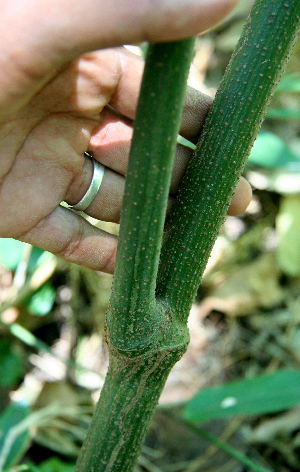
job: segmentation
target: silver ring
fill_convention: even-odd
[[[103,179],[105,167],[96,160],[89,154],[86,151],[85,156],[90,158],[93,164],[93,174],[91,182],[89,187],[86,193],[78,203],[74,205],[69,205],[69,207],[75,210],[80,211],[85,211],[90,204],[91,204],[99,190]]]

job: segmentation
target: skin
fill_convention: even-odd
[[[86,150],[106,166],[103,182],[96,197],[85,213],[97,219],[117,222],[119,218],[132,129],[144,62],[123,48],[122,44],[144,41],[159,41],[179,39],[196,34],[209,28],[223,18],[235,4],[235,0],[137,0],[76,0],[2,0],[0,20],[0,156],[0,237],[10,237],[35,245],[69,261],[97,270],[113,273],[117,243],[117,238],[94,227],[76,213],[59,205],[61,201],[74,205],[82,198],[89,186],[92,174],[92,162],[83,156]],[[189,88],[180,133],[189,140],[196,142],[212,99]],[[176,194],[190,156],[190,151],[178,145],[170,193],[170,205]],[[242,178],[228,212],[232,215],[242,213],[251,199],[250,185]],[[125,118],[113,112],[112,107]]]

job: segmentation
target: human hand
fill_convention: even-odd
[[[83,155],[88,151],[105,166],[105,174],[99,191],[85,213],[95,218],[115,222],[119,220],[132,128],[144,62],[121,47],[122,43],[132,43],[144,40],[157,41],[177,39],[193,35],[211,26],[223,17],[235,2],[230,0],[184,0],[162,1],[153,6],[153,2],[121,0],[79,0],[75,2],[68,0],[4,0],[1,4],[0,31],[2,36],[0,58],[0,237],[10,237],[24,241],[51,252],[67,260],[93,269],[113,273],[117,238],[98,229],[74,212],[59,205],[63,200],[73,206],[82,198],[89,186],[92,174],[92,161]],[[210,105],[210,99],[195,91],[188,90],[180,134],[192,141],[196,141]],[[178,146],[170,194],[176,194],[190,155],[189,149]],[[245,210],[250,198],[249,185],[242,179],[230,208],[231,215]],[[112,107],[125,118],[113,112]]]

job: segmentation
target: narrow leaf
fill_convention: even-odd
[[[259,415],[281,411],[292,407],[300,403],[300,371],[290,370],[282,370],[271,374],[267,374],[248,379],[239,380],[203,390],[195,395],[187,404],[182,414],[186,420],[194,422],[203,422],[215,418],[222,418],[237,415]]]
[[[28,429],[24,431],[21,427],[19,432],[18,430],[18,425],[29,415],[29,408],[19,403],[11,403],[0,416],[0,470],[15,464],[27,449],[30,438]]]

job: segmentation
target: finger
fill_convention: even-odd
[[[92,155],[104,164],[122,175],[126,174],[131,139],[133,132],[132,123],[124,121],[121,117],[106,108],[101,115],[101,122],[94,130],[91,137],[89,149]],[[202,128],[207,114],[212,103],[212,99],[204,94],[188,87],[185,100],[185,105],[183,110],[180,133],[183,137],[195,143],[199,137]],[[127,94],[127,84],[131,82],[131,72],[127,76],[128,70],[122,86],[122,80],[115,95],[119,98],[112,103],[120,113],[125,114],[130,118],[134,118],[138,92],[135,90],[131,94]],[[176,193],[181,182],[183,174],[192,155],[191,150],[183,146],[178,146],[176,158],[175,158],[173,179],[171,186],[171,193]],[[123,97],[128,97],[128,95],[135,98],[123,104]]]
[[[104,165],[120,175],[125,176],[127,168],[130,149],[130,145],[133,132],[132,126],[121,119],[121,118],[106,110],[102,115],[101,123],[94,129],[91,137],[89,151],[93,157]],[[192,156],[192,150],[185,146],[177,145],[170,187],[170,193],[174,195],[177,193],[187,166]]]
[[[209,28],[225,16],[237,2],[233,0],[163,0],[154,4],[146,0],[139,0],[138,2],[113,0],[109,2],[96,0],[86,0],[77,3],[76,8],[70,3],[68,11],[62,11],[60,29],[64,21],[65,28],[64,37],[71,44],[84,49],[88,48],[92,49],[144,41],[167,41],[181,39],[197,34]],[[72,25],[72,32],[65,27],[71,23]],[[59,3],[58,0],[52,0],[52,3]],[[76,29],[76,40],[73,33]]]
[[[16,238],[50,252],[66,260],[86,267],[95,270],[106,272],[112,274],[114,270],[116,249],[117,247],[117,237],[107,233],[93,226],[75,212],[59,206],[52,213],[42,220],[33,228],[23,235]]]
[[[104,177],[95,198],[85,211],[86,214],[100,220],[118,223],[120,218],[123,197],[125,185],[125,177],[107,167],[105,167]],[[170,192],[171,194],[169,198],[167,213],[168,214],[176,197],[177,192],[190,157],[186,155],[187,148],[179,145],[177,149],[176,158],[177,164],[174,168],[172,176]],[[251,200],[252,192],[250,184],[242,177],[238,184],[231,203],[228,210],[228,215],[237,215],[244,212]],[[65,200],[71,205],[76,204],[81,199],[88,189],[92,176],[92,164],[90,160],[86,158],[87,164],[85,167],[89,168],[89,172],[85,172],[87,177],[80,187],[73,191],[71,187]],[[179,155],[183,152],[183,157]]]
[[[187,87],[187,91],[185,96],[185,100],[180,129],[180,135],[193,143],[196,143],[198,139],[204,124],[205,119],[213,101],[212,98],[205,94],[190,87]]]
[[[65,55],[68,51],[70,56],[74,57],[86,51],[143,41],[167,41],[181,39],[194,35],[206,30],[219,21],[227,14],[237,2],[233,0],[162,0],[154,3],[147,0],[140,0],[136,2],[129,0],[79,0],[75,3],[71,0],[50,0],[43,2],[36,0],[28,0],[24,3],[17,0],[6,0],[3,17],[7,20],[14,15],[16,26],[12,25],[15,33],[22,26],[21,34],[23,39],[28,35],[28,43],[43,52],[51,50]],[[32,27],[34,23],[35,38],[32,37]],[[26,22],[22,21],[25,17],[31,20]],[[18,15],[14,14],[18,6]]]
[[[139,57],[124,48],[118,49],[121,67],[119,81],[114,93],[109,103],[118,112],[132,120],[134,120],[137,104],[144,66],[144,61]],[[190,87],[187,87],[180,129],[180,134],[187,139],[195,142],[204,123],[205,118],[212,103],[212,98]]]
[[[100,187],[92,202],[84,211],[88,215],[99,220],[117,223],[119,222],[125,185],[125,178],[119,174],[106,167],[105,166],[104,175]],[[86,186],[82,188],[80,193],[78,193],[76,199],[75,197],[72,202],[69,198],[64,199],[69,205],[76,205],[84,195],[89,186],[91,179],[86,182]]]
[[[101,114],[101,120],[98,126],[94,128],[90,138],[89,149],[90,154],[104,165],[123,176],[127,175],[126,174],[131,142],[133,132],[133,128],[132,124],[126,121],[114,113],[107,109],[105,109]]]
[[[122,56],[126,50],[125,48],[114,49],[106,49],[85,54],[73,61],[40,91],[30,103],[30,110],[46,112],[47,114],[54,113],[70,113],[83,115],[87,117],[99,119],[99,114],[110,101],[113,95],[116,94],[119,88],[119,81],[125,82],[122,77],[127,75],[126,68],[124,70]],[[129,85],[125,91],[129,96],[127,100],[132,101],[132,87],[137,85],[136,96],[139,93],[139,82],[135,80],[134,84]],[[138,72],[138,67],[141,60],[138,56],[133,55],[132,60],[132,68],[136,68],[136,75]],[[133,74],[129,76],[129,80],[133,80]],[[124,101],[126,104],[126,97],[124,97]],[[135,96],[134,102],[138,99]]]
[[[118,223],[120,219],[125,183],[125,178],[119,174],[106,167],[101,185],[93,201],[84,212],[96,219]],[[245,211],[251,200],[252,192],[250,184],[242,177],[238,184],[227,213],[229,215],[235,216],[240,214]],[[174,166],[171,183],[169,200],[168,201],[167,214],[169,214],[184,173],[189,160],[185,155],[182,159],[179,155],[181,151],[185,153],[186,148],[179,146],[176,154],[177,166]],[[81,188],[82,194],[74,194],[73,201],[66,199],[69,204],[76,204],[84,194],[87,189],[91,179],[86,182],[86,186]]]
[[[164,0],[154,3],[147,0],[140,0],[136,2],[129,0],[79,0],[75,2],[71,0],[48,0],[47,2],[38,0],[29,0],[21,2],[17,0],[3,0],[0,21],[0,38],[2,46],[0,56],[1,83],[0,92],[0,104],[4,104],[14,99],[14,107],[11,112],[19,108],[22,103],[26,103],[69,62],[76,57],[86,52],[119,45],[144,41],[166,41],[182,39],[196,34],[207,29],[225,16],[235,4],[237,0]]]
[[[246,210],[251,201],[252,195],[252,189],[248,181],[242,176],[236,188],[235,192],[228,210],[227,214],[231,216],[236,216],[240,214]]]
[[[114,49],[119,53],[120,68],[119,81],[114,93],[109,103],[109,105],[123,115],[132,120],[135,118],[135,115],[138,99],[145,62],[142,58],[124,48]]]

